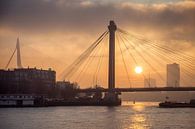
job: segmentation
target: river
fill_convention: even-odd
[[[167,109],[158,107],[158,103],[150,102],[138,102],[134,104],[131,102],[123,102],[122,106],[116,107],[96,107],[92,106],[74,107],[53,107],[31,108],[0,108],[0,129],[195,129],[195,108],[177,108]]]

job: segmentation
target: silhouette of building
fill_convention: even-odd
[[[72,83],[68,81],[57,81],[56,84],[56,86],[62,89],[78,89],[79,88],[77,84],[78,83]]]
[[[57,91],[57,94],[56,94],[58,98],[71,99],[75,98],[75,97],[77,93],[77,89],[79,89],[79,85],[78,87],[77,83],[72,83],[68,81],[57,81],[56,83],[56,87],[55,87]]]
[[[0,70],[0,94],[13,94],[17,93],[36,94],[47,94],[49,88],[53,87],[55,86],[56,78],[56,72],[50,69],[49,70],[45,70],[33,68],[20,68],[11,70],[10,69],[6,70]]]
[[[144,81],[144,86],[147,87],[156,87],[156,80],[152,78],[145,78]]]
[[[172,64],[167,64],[167,87],[179,87],[180,85],[180,68],[179,64],[174,63]]]

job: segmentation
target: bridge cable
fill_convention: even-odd
[[[130,39],[128,39],[124,37],[123,37],[130,45],[131,47],[135,48],[135,50],[144,61],[147,65],[148,63],[148,66],[152,68],[152,70],[156,72],[159,77],[163,80],[164,80],[164,79],[160,73],[159,75],[159,72],[146,60],[142,54],[138,51],[134,45],[132,45],[132,43],[128,40]]]
[[[100,70],[101,64],[102,63],[103,54],[101,54],[104,49],[103,47],[104,44],[102,44],[102,46],[101,46],[101,53],[100,54],[102,55],[100,57],[98,61],[98,64],[96,70],[95,70],[94,76],[93,76],[93,84],[97,85],[98,82],[97,82],[97,77],[100,69]],[[95,83],[96,83],[96,84]]]
[[[77,64],[77,68],[73,70],[75,70],[76,71],[80,66],[81,64],[82,66],[82,64],[86,59],[92,52],[103,39],[106,35],[103,35],[105,36],[101,38],[90,52],[82,59],[81,58],[81,62],[78,66]]]
[[[143,51],[143,50],[146,55],[151,55],[151,56],[153,55],[153,58],[151,58],[155,60],[155,62],[157,62],[161,67],[164,67],[165,66],[160,63],[159,58],[156,58],[156,55],[153,52],[152,55],[151,55],[151,53],[148,53],[148,51],[145,51],[145,49],[144,48],[146,48],[147,49],[147,47],[143,45],[138,45],[139,48]],[[162,56],[161,55],[158,55],[158,56],[161,56],[161,58],[165,58]],[[187,82],[186,81],[182,79],[183,82]],[[165,61],[166,59],[162,60]],[[150,48],[150,51],[151,51],[151,48]],[[140,42],[138,42],[139,44]],[[157,54],[159,54],[158,52]],[[140,46],[142,46],[140,47]],[[143,47],[145,47],[143,48]],[[167,62],[166,63],[167,64]],[[174,73],[173,73],[174,74]]]
[[[79,56],[72,64],[68,66],[64,72],[65,72],[64,75],[64,77],[68,76],[70,73],[76,69],[77,69],[77,66],[81,65],[83,60],[89,55],[87,54],[91,54],[89,53],[94,49],[94,45],[95,47],[100,39],[101,40],[104,35],[105,35],[105,31],[92,45]]]
[[[65,78],[69,76],[69,74],[70,74],[74,71],[75,71],[76,68],[77,70],[77,66],[81,65],[83,62],[89,55],[96,47],[103,39],[108,33],[108,30],[104,32],[91,46],[90,44],[90,47],[81,54],[73,63],[66,68],[62,74],[63,74],[63,78]]]
[[[184,65],[186,65],[184,66],[190,69],[194,69],[194,66],[190,65],[192,64],[191,60],[188,59],[187,62],[183,63],[183,61],[187,61],[185,60],[179,56],[180,57],[173,55],[166,55],[170,57],[170,58],[177,59]],[[159,46],[154,45],[156,46],[152,45],[153,48],[154,46],[157,50],[159,47]],[[151,44],[152,43],[148,44],[151,45]],[[160,49],[162,48],[158,49],[161,51]],[[167,54],[167,52],[164,53]],[[143,42],[145,42],[144,40]],[[163,52],[164,52],[164,51],[163,50]]]
[[[119,39],[118,40],[118,35],[116,35],[118,45],[120,49],[120,51],[122,58],[125,69],[128,80],[130,88],[132,88],[132,86],[129,73],[128,72],[127,66],[125,61],[124,56],[122,52],[122,51]]]
[[[17,49],[16,47],[14,50],[14,51],[11,56],[6,66],[5,65],[5,69],[7,69],[15,53]]]
[[[136,65],[137,67],[138,65],[138,63],[133,55],[129,50],[129,48],[126,44],[122,37],[121,36],[119,32],[119,36],[123,44],[131,57]],[[144,73],[143,75],[142,73],[143,78],[145,79],[146,78]],[[147,81],[147,82],[149,85],[151,84]]]
[[[173,56],[168,56],[172,58],[177,58],[178,59],[178,56],[175,56],[173,57]],[[160,46],[152,46],[152,47],[155,47],[155,48]],[[164,54],[161,54],[167,58],[167,56],[165,56]],[[179,60],[181,61],[181,59],[183,59],[183,58],[179,58]],[[187,66],[187,67],[191,69],[192,68]],[[146,44],[151,46],[150,44]],[[187,61],[189,62],[189,59]],[[186,72],[187,73],[190,71]],[[145,40],[144,42],[146,42]],[[183,62],[181,62],[183,64]],[[186,64],[184,64],[186,66]],[[167,53],[164,53],[167,54]],[[155,50],[153,49],[153,50]],[[184,61],[182,60],[182,61]],[[143,40],[142,41],[143,41]],[[160,47],[161,48],[161,47]],[[157,49],[158,49],[158,48]],[[169,50],[170,51],[170,50]],[[159,53],[159,52],[158,52]],[[184,69],[185,70],[185,69]],[[192,73],[191,73],[192,74]],[[192,76],[191,76],[192,77]]]
[[[92,56],[89,56],[86,60],[85,66],[83,63],[83,67],[79,73],[79,74],[75,80],[80,81],[81,79],[81,75],[85,73],[86,71],[87,73],[87,68],[88,70],[89,66],[94,59],[94,57]],[[96,50],[98,49],[94,49],[94,51],[89,55],[92,55],[94,52],[94,56],[97,52]]]
[[[79,74],[76,79],[77,81],[77,78],[79,82],[81,79],[81,74],[84,74],[86,71],[87,73],[87,71],[89,67],[88,67],[94,59],[93,57],[97,57],[92,55],[94,51],[94,55],[99,51],[95,51],[97,50],[97,46],[96,49],[93,49],[95,50],[91,53],[90,54],[88,57],[87,61],[84,66],[81,70]],[[106,36],[106,35],[105,34],[105,36]],[[102,41],[102,40],[101,39],[101,41]],[[93,56],[90,56],[91,55]]]
[[[185,63],[181,62],[181,59],[178,59],[178,57],[176,56],[169,55],[165,57],[169,57],[173,59],[177,59],[179,60],[181,64],[183,65],[187,68],[189,68],[189,70],[191,70],[195,69],[193,67],[193,66],[188,65]],[[192,74],[190,71],[187,71],[190,72]],[[167,54],[166,52],[165,54]],[[164,54],[163,53],[163,55],[164,55]]]
[[[180,55],[183,54],[182,56],[185,56],[185,58],[189,58],[195,60],[195,57],[182,52],[181,50],[176,50],[171,48],[167,46],[166,45],[165,49],[170,49],[167,51],[172,51],[177,52],[175,53]],[[119,28],[117,29],[125,34],[130,35],[137,38],[135,35],[131,34],[130,33]],[[144,40],[148,42],[154,42],[148,39],[146,39],[142,36],[138,34],[136,35],[140,37],[139,39]],[[161,45],[161,47],[162,47],[162,46]]]

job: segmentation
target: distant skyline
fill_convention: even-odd
[[[24,67],[34,67],[47,69],[51,67],[56,70],[57,74],[61,73],[64,69],[82,53],[92,42],[96,40],[99,35],[106,30],[109,20],[114,20],[118,26],[130,32],[134,32],[143,35],[152,40],[161,40],[167,42],[170,47],[182,50],[190,55],[195,56],[195,8],[195,1],[191,0],[106,0],[36,0],[29,1],[25,0],[0,0],[0,57],[1,55],[0,64],[0,68],[3,69],[8,61],[15,47],[17,37],[19,37],[21,45],[21,50],[22,62]],[[10,67],[14,68],[16,66],[16,62],[12,61]]]

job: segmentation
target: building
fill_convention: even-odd
[[[147,78],[145,79],[144,80],[144,86],[147,87],[156,87],[156,80],[152,78]]]
[[[44,101],[45,103],[44,96],[37,96],[33,94],[0,94],[0,107],[27,107],[40,106],[44,106]]]
[[[56,82],[57,96],[59,98],[70,99],[75,98],[75,97],[77,93],[77,89],[79,89],[79,85],[78,87],[77,83],[72,83],[68,81],[58,81]]]
[[[167,64],[167,87],[179,87],[180,85],[180,68],[179,64],[174,63],[172,64]]]
[[[76,83],[72,83],[68,81],[57,81],[56,84],[56,86],[60,88],[61,89],[78,89],[79,88],[77,84]]]
[[[6,70],[0,70],[0,94],[41,94],[47,94],[49,88],[55,86],[56,78],[56,72],[50,69],[46,70],[39,69],[33,68],[20,68],[11,70],[10,69]]]

